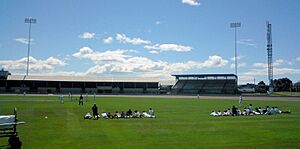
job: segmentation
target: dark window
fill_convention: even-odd
[[[35,84],[36,87],[47,87],[47,85],[46,81],[36,81]]]
[[[5,87],[6,85],[6,80],[0,80],[0,87]]]
[[[85,85],[86,88],[96,88],[96,83],[94,82],[86,82]]]
[[[24,85],[27,87],[31,87],[32,89],[33,85],[33,82],[31,81],[24,81]]]
[[[8,87],[20,87],[22,84],[21,85],[22,81],[14,80],[8,80]]]
[[[49,81],[47,83],[49,88],[50,87],[56,87],[54,88],[59,87],[59,82],[55,81]]]
[[[147,87],[147,83],[139,82],[137,83],[136,84],[136,88],[146,88]]]
[[[64,88],[72,88],[72,82],[61,82],[61,87]]]
[[[135,87],[135,83],[129,82],[124,82],[124,88],[134,88]]]
[[[158,83],[147,83],[147,88],[158,88]]]
[[[82,82],[73,82],[73,87],[76,88],[83,88],[84,87],[84,83]]]

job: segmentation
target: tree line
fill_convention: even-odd
[[[294,84],[293,83],[289,78],[279,78],[281,79],[277,79],[273,80],[273,87],[275,92],[290,91],[295,92],[295,91],[299,92],[300,86],[300,82],[298,82]],[[265,81],[261,81],[257,84],[256,88],[256,92],[265,93],[269,90],[269,86],[268,86],[263,82]]]

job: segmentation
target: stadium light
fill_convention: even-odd
[[[233,22],[235,23],[230,23],[230,27],[235,29],[235,50],[234,54],[235,66],[235,74],[237,77],[237,51],[236,38],[237,34],[236,33],[238,27],[241,27],[241,23],[239,22]]]
[[[34,18],[28,17],[29,18],[25,18],[25,23],[28,23],[29,25],[29,29],[28,44],[28,48],[27,63],[27,69],[26,76],[28,76],[29,66],[29,59],[30,49],[31,35],[31,26],[32,22],[34,24],[38,21]]]

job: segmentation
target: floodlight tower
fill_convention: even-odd
[[[268,71],[269,87],[269,93],[272,93],[273,91],[273,68],[272,53],[272,36],[271,25],[268,20],[267,23],[267,49],[268,65]]]
[[[235,29],[234,35],[235,34],[234,38],[235,42],[234,40],[235,47],[234,52],[235,68],[235,74],[238,80],[237,67],[237,46],[236,42],[237,36],[236,38],[237,34],[236,31],[237,33],[237,28],[240,27],[241,27],[241,23],[239,22],[233,22],[235,23],[230,23],[230,27]],[[238,84],[238,81],[237,82]]]
[[[25,18],[25,23],[28,23],[29,25],[29,29],[28,44],[28,48],[27,63],[27,69],[26,76],[28,76],[29,62],[30,47],[31,37],[31,24],[35,24],[36,23],[36,19],[31,17],[27,17],[29,18]]]

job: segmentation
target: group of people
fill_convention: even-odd
[[[220,110],[216,112],[217,111],[213,111],[209,114],[212,116],[232,116],[249,115],[271,115],[285,113],[292,113],[289,111],[284,111],[280,110],[277,106],[275,106],[271,108],[270,106],[266,106],[265,110],[260,107],[254,109],[251,103],[248,107],[244,107],[243,110],[241,110],[233,105],[232,109],[229,108],[223,112],[220,111]]]
[[[116,111],[114,113],[106,112],[102,112],[99,116],[97,104],[95,102],[92,108],[92,110],[93,115],[92,115],[89,113],[87,113],[84,117],[84,119],[93,119],[91,118],[97,119],[101,118],[101,117],[105,119],[122,118],[155,118],[154,111],[152,108],[149,108],[148,112],[144,111],[141,112],[137,110],[132,111],[130,108],[126,113],[124,111],[120,112]],[[84,99],[84,98],[82,94],[80,94],[78,102],[79,105],[83,105]],[[64,99],[63,95],[60,95],[59,98],[61,101],[61,103],[64,103]],[[70,102],[71,100],[72,102],[72,95],[70,92],[68,97]],[[86,103],[88,100],[88,94],[87,93],[85,97]],[[94,95],[94,103],[95,101],[95,93]]]
[[[149,108],[148,112],[144,111],[141,112],[137,110],[132,111],[130,108],[127,112],[121,111],[123,112],[114,111],[116,112],[112,113],[108,112],[109,113],[103,112],[101,114],[102,118],[108,119],[112,119],[117,118],[115,119],[122,118],[155,118],[154,111],[152,108]]]
[[[130,109],[125,113],[124,111],[120,112],[116,111],[114,113],[106,112],[102,112],[100,117],[99,113],[98,115],[98,108],[96,104],[94,104],[92,108],[93,116],[89,113],[87,113],[84,117],[84,119],[92,119],[94,117],[96,120],[102,117],[102,118],[106,119],[110,119],[127,118],[155,118],[154,110],[151,108],[149,108],[148,112],[144,111],[141,112],[137,110],[133,111]]]

